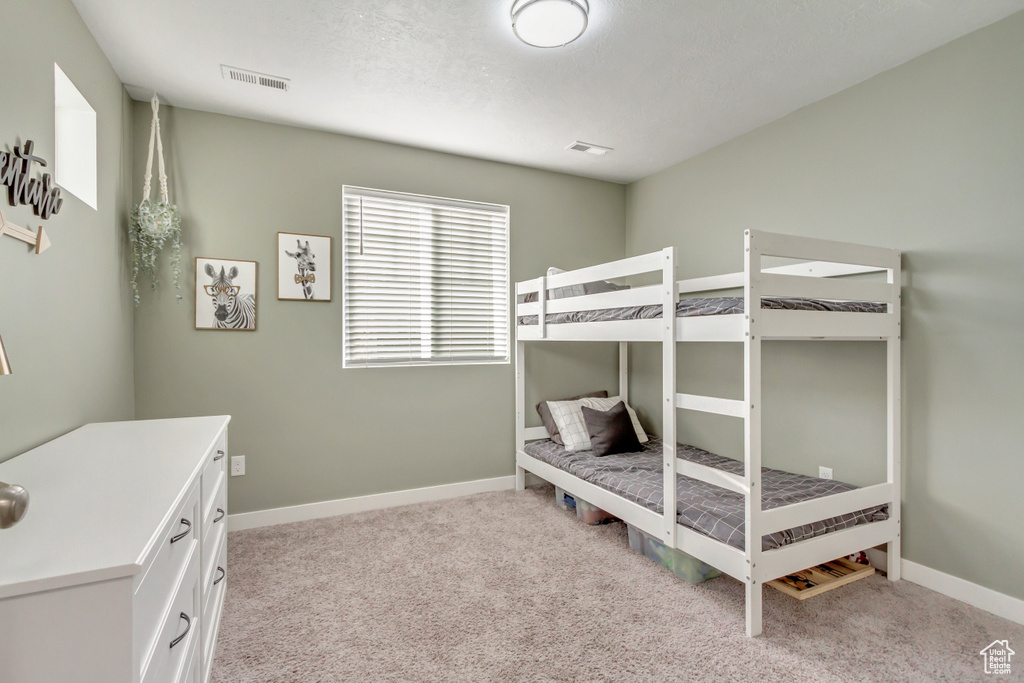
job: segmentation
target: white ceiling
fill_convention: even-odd
[[[1024,0],[591,0],[591,25],[580,39],[566,47],[543,50],[522,45],[510,31],[509,0],[72,0],[131,94],[145,100],[153,89],[172,105],[322,130],[620,182],[637,180],[782,116],[1024,8]],[[292,79],[289,92],[280,92],[223,80],[221,63]],[[576,139],[615,148],[605,158],[564,149]]]

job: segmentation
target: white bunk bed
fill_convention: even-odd
[[[527,471],[587,501],[746,584],[746,635],[758,636],[762,629],[762,586],[766,581],[880,544],[887,544],[888,579],[900,579],[900,306],[900,252],[893,250],[750,230],[745,232],[744,272],[677,281],[675,248],[516,283],[516,436],[517,488],[523,490]],[[761,506],[761,414],[762,342],[774,340],[825,340],[884,341],[887,349],[887,482],[767,510]],[[537,341],[619,341],[619,394],[628,399],[628,342],[661,342],[663,366],[664,511],[660,514],[525,453],[526,442],[549,438],[544,427],[525,427],[525,343]],[[744,347],[744,401],[678,393],[675,386],[677,342],[742,342]],[[744,423],[744,477],[676,457],[676,412],[678,408],[738,417]],[[745,550],[740,550],[677,523],[676,508],[677,473],[721,487],[744,496]],[[688,317],[638,319],[553,323],[546,320],[549,314],[661,304],[661,311],[675,311],[681,295],[743,287],[744,313]],[[761,536],[878,505],[887,505],[889,518],[832,532],[769,550],[762,550]],[[765,309],[757,304],[766,296],[884,303],[883,312],[845,312]],[[653,273],[661,273],[661,284],[604,293],[548,300],[548,289]],[[762,268],[765,256],[799,260],[797,265]],[[839,276],[872,272],[886,272],[886,283]],[[522,296],[535,292],[536,302],[522,302]],[[536,316],[536,324],[520,324],[525,316]]]

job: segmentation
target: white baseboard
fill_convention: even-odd
[[[902,578],[944,595],[971,605],[1019,624],[1024,624],[1024,600],[1009,596],[960,578],[908,560],[903,559],[901,563]],[[886,552],[875,549],[867,550],[870,563],[883,571],[886,569]]]
[[[1009,596],[968,581],[904,559],[902,563],[902,577],[907,580],[1007,619],[1016,623],[1024,625],[1024,600]]]
[[[442,500],[491,491],[510,490],[515,489],[515,475],[494,478],[342,499],[228,515],[228,531],[235,531],[355,513],[418,503]],[[542,481],[527,473],[527,485],[532,486]]]

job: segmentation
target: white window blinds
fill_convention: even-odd
[[[343,251],[344,367],[427,364],[504,363],[509,361],[508,231],[509,207],[345,186],[343,192],[344,214]]]

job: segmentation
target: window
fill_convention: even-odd
[[[375,367],[397,365],[509,363],[508,206],[415,195],[345,186],[343,192],[344,215],[343,246],[344,367]]]
[[[54,179],[58,185],[76,196],[92,208],[97,209],[97,113],[58,65],[54,63],[55,135]]]

